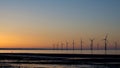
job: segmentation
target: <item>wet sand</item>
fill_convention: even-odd
[[[0,58],[1,63],[14,63],[25,64],[29,64],[27,63],[31,64],[35,63],[33,64],[93,64],[91,63],[98,64],[104,64],[106,63],[119,65],[120,63],[120,55],[112,55],[108,54],[110,55],[104,54],[57,54],[53,53],[55,54],[51,53],[52,54],[44,53],[0,53]],[[9,62],[2,62],[1,60],[6,60],[10,61]],[[13,61],[11,61],[8,60],[12,60]]]

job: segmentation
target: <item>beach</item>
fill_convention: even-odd
[[[108,68],[113,68],[110,66],[116,66],[116,68],[119,68],[120,66],[120,55],[118,54],[78,54],[62,53],[0,53],[0,64],[4,64],[17,65],[26,65],[28,66],[33,64],[36,65],[46,65],[44,66],[49,65],[60,65],[60,66],[64,65],[68,65],[67,67],[71,66],[69,65],[75,65],[77,66],[86,65],[84,66],[89,65],[104,66],[105,64],[105,67],[108,66]]]

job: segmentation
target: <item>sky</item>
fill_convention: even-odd
[[[89,47],[90,43],[90,39],[94,38],[94,46],[95,48],[98,43],[102,49],[103,46],[104,44],[103,38],[104,40],[105,35],[108,34],[108,43],[110,48],[113,48],[114,46],[114,42],[117,41],[119,45],[120,37],[120,18],[120,0],[0,0],[0,48],[48,48],[52,47],[52,44],[57,44],[63,42],[64,44],[67,40],[69,43],[69,47],[73,46],[72,45],[72,41],[75,40],[76,47],[79,47],[79,43],[81,39],[84,41],[84,48],[85,48]]]

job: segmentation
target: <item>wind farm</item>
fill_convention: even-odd
[[[95,50],[99,50],[100,48],[100,50],[104,50],[106,53],[106,51],[111,49],[110,47],[110,44],[108,44],[108,40],[109,42],[108,38],[108,34],[107,33],[105,37],[102,41],[102,44],[99,45],[99,43],[94,44],[95,39],[94,38],[90,38],[90,40],[89,38],[90,44],[87,44],[91,46],[87,49],[83,48],[84,44],[83,46],[83,40],[81,39],[79,44],[77,45],[75,45],[75,40],[74,40],[70,43],[69,41],[69,46],[67,40],[66,42],[61,42],[61,48],[57,48],[58,45],[59,44],[54,45],[53,48],[53,49],[60,50],[58,49],[65,50],[82,50],[80,51],[85,50],[91,50],[91,51]],[[119,50],[119,46],[120,47],[116,41],[114,42],[113,40],[113,44],[111,44],[113,48],[112,49],[112,50],[117,50],[117,47]],[[101,49],[100,46],[103,45],[103,48]],[[54,48],[55,46],[56,48]],[[65,43],[65,46],[64,44]],[[78,46],[80,47],[77,47]],[[95,47],[96,47],[96,48],[95,49]]]

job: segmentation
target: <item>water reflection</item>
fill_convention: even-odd
[[[83,51],[79,50],[73,50],[75,51],[71,50],[0,50],[0,53],[64,53],[68,54],[66,53],[71,54],[91,54],[91,50],[81,50]],[[107,52],[106,50],[107,54],[120,54],[120,50],[107,50]],[[95,54],[105,54],[105,51],[103,50],[93,50],[92,53]]]
[[[90,64],[84,65],[86,64],[76,65],[61,65],[51,64],[53,65],[49,64],[6,64],[8,63],[5,64],[1,63],[0,66],[0,68],[120,68],[120,65],[115,65],[111,64],[113,65],[108,64],[104,65],[106,64],[102,65],[95,65],[97,64],[93,65],[95,64],[88,65]]]

